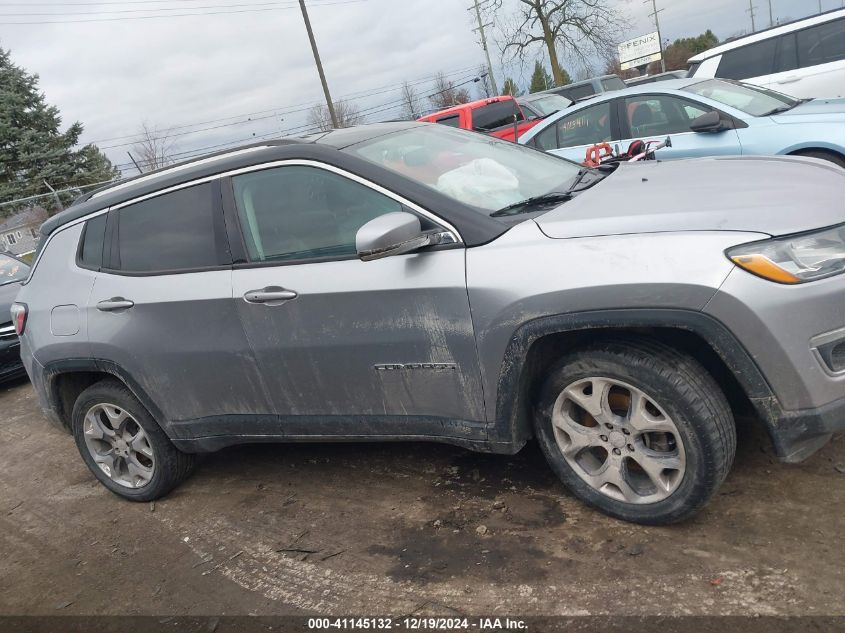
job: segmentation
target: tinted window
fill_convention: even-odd
[[[581,85],[569,88],[565,88],[558,91],[558,93],[574,101],[594,95],[595,91],[594,87],[590,84]]]
[[[107,215],[102,214],[86,222],[80,254],[80,264],[87,268],[99,269],[102,264],[104,237]]]
[[[215,266],[219,263],[215,243],[214,216],[217,206],[212,185],[207,183],[166,194],[125,207],[116,212],[118,223],[118,265],[121,270],[143,272],[183,270]]]
[[[767,75],[771,74],[773,68],[777,38],[773,38],[738,48],[724,53],[716,73],[717,77],[737,80]]]
[[[356,254],[355,239],[358,229],[371,220],[384,214],[404,210],[400,203],[359,183],[324,169],[302,166],[287,166],[244,174],[232,178],[239,217],[251,261],[293,260],[351,256]]]
[[[709,108],[684,100],[673,97],[656,95],[631,98],[625,99],[627,118],[632,137],[640,138],[689,132],[692,120],[706,113]]]
[[[477,130],[490,130],[514,123],[514,114],[519,122],[524,119],[515,102],[510,100],[506,100],[485,105],[472,111],[473,128]]]
[[[460,127],[460,114],[455,114],[442,117],[436,120],[436,123],[458,128]]]
[[[609,91],[620,90],[626,88],[626,84],[620,78],[616,77],[612,77],[610,78],[606,78],[601,80],[602,87],[605,91]]]
[[[797,33],[798,62],[800,67],[807,67],[845,59],[845,17],[837,20],[806,29]]]
[[[607,101],[581,110],[578,112],[560,119],[557,123],[557,138],[558,148],[592,144],[611,140],[611,102]]]
[[[796,40],[795,33],[789,33],[778,38],[777,51],[773,72],[784,72],[797,68],[797,59]]]

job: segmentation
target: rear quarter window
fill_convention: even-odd
[[[79,250],[78,264],[84,268],[95,270],[99,270],[102,265],[104,246],[104,239],[107,219],[107,215],[104,213],[85,222]]]
[[[845,59],[845,17],[837,20],[805,29],[797,33],[797,43],[799,67],[808,67],[837,61]]]
[[[769,75],[773,71],[777,38],[772,38],[725,52],[722,56],[716,75],[720,78],[739,80],[755,77]]]

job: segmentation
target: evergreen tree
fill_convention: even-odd
[[[505,79],[502,94],[517,97],[521,96],[523,93],[516,84],[512,78],[509,77]]]
[[[111,180],[119,176],[119,172],[96,146],[90,144],[75,150],[84,127],[78,122],[72,123],[64,133],[60,132],[61,118],[57,107],[46,104],[45,95],[38,90],[38,76],[29,73],[12,63],[9,52],[0,48],[0,202],[41,194],[47,194],[51,191],[45,183],[58,190]],[[38,199],[38,204],[55,212],[55,200],[51,197]],[[14,205],[5,205],[0,208],[0,216],[10,215],[21,208]],[[68,204],[77,196],[72,193],[59,194],[63,204]]]
[[[529,91],[531,93],[539,92],[556,87],[555,86],[554,78],[539,61],[535,61],[535,65],[530,84]],[[568,75],[565,70],[563,72],[568,80]]]

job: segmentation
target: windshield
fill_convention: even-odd
[[[799,104],[799,100],[777,92],[753,86],[719,80],[708,80],[684,87],[685,91],[709,98],[742,111],[753,116],[765,116],[775,112],[789,109]]]
[[[432,124],[420,125],[347,147],[345,151],[388,168],[460,202],[492,212],[550,192],[567,189],[579,175],[579,166],[574,163],[521,145],[476,133]]]
[[[24,263],[14,258],[0,254],[0,286],[10,283],[25,280],[30,272],[30,267]]]
[[[552,94],[539,98],[525,100],[528,104],[542,115],[546,116],[567,108],[572,102],[568,99],[560,95]]]

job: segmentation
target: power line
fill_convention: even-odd
[[[267,118],[306,111],[316,104],[312,101],[273,108],[252,112],[237,114],[216,119],[167,127],[168,132],[203,125],[220,123],[236,118],[242,119],[247,116],[252,119],[229,122],[230,126],[239,125]],[[400,90],[401,86],[388,84],[385,85],[341,95],[340,99],[352,99],[363,98]],[[131,134],[88,141],[86,144],[100,145],[102,143],[131,139],[135,139],[133,143],[142,140],[142,135],[136,132]],[[464,75],[473,70],[474,66],[447,71],[443,76]],[[436,75],[430,75],[409,81],[409,85],[418,85],[436,80]],[[260,116],[268,113],[274,113],[266,117]]]
[[[183,7],[159,7],[148,9],[103,10],[82,12],[78,11],[69,13],[53,12],[32,13],[28,12],[23,13],[19,12],[13,13],[0,13],[0,17],[47,17],[100,15],[133,13],[142,13],[170,11],[183,11],[187,10],[196,11],[207,9],[216,9],[271,6],[292,6],[289,1],[279,0],[270,2],[231,4],[197,6]]]
[[[297,7],[291,6],[274,7],[251,9],[240,9],[229,11],[212,11],[196,13],[139,16],[108,18],[95,18],[79,20],[56,20],[0,22],[0,25],[33,25],[56,24],[68,24],[102,22],[156,19],[179,17],[190,17],[261,12],[291,10]],[[337,0],[330,2],[312,5],[318,7],[353,4],[368,1],[366,0]],[[190,10],[189,6],[183,9]]]

